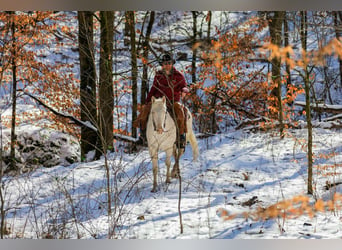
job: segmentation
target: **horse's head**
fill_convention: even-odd
[[[158,133],[160,134],[164,132],[165,130],[167,109],[166,104],[166,98],[164,97],[156,99],[155,97],[152,97],[152,101],[151,112],[154,129]]]

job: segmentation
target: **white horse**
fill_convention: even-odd
[[[167,168],[166,183],[170,183],[171,182],[170,178],[177,178],[179,175],[179,160],[184,152],[184,149],[178,149],[175,144],[176,140],[176,125],[173,119],[167,110],[166,102],[166,98],[164,97],[157,99],[152,96],[152,101],[151,110],[148,119],[146,133],[147,141],[150,155],[152,160],[153,174],[153,187],[151,192],[157,192],[158,157],[158,152],[163,150],[166,154],[165,164]],[[196,161],[199,153],[197,141],[192,128],[192,116],[188,109],[187,116],[187,120],[186,124],[187,128],[186,141],[189,141],[192,147],[193,161]],[[171,174],[170,173],[171,157],[173,154],[175,161]]]

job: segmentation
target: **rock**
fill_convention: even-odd
[[[40,166],[47,167],[52,167],[58,165],[68,166],[80,160],[80,145],[76,138],[55,130],[29,125],[23,125],[18,127],[16,131],[17,137],[17,145],[15,154],[18,168],[22,170],[24,169],[33,169]],[[3,145],[9,145],[10,139],[10,129],[3,129]],[[6,151],[3,151],[3,164],[9,164],[10,160],[10,152],[8,148]]]

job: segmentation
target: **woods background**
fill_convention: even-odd
[[[321,121],[328,118],[336,120],[335,129],[340,127],[340,110],[331,105],[341,104],[342,80],[341,42],[342,30],[342,11],[290,11],[236,12],[214,11],[102,11],[56,12],[38,11],[1,11],[0,16],[0,114],[1,128],[11,128],[10,141],[2,142],[0,156],[1,179],[4,173],[21,171],[23,165],[30,165],[18,158],[18,150],[22,147],[17,140],[16,128],[23,124],[33,124],[63,132],[74,137],[81,148],[79,158],[73,161],[89,161],[89,152],[95,152],[92,159],[98,159],[109,151],[116,151],[124,137],[131,147],[140,132],[131,126],[145,100],[155,72],[159,68],[158,59],[163,52],[171,51],[177,60],[176,67],[184,73],[191,92],[183,101],[190,109],[194,117],[194,129],[199,134],[213,135],[227,131],[231,128],[249,128],[260,130],[273,130],[281,138],[285,137],[287,128],[299,128],[302,121],[308,129],[307,145],[308,165],[308,193],[313,195],[312,180],[312,120]],[[40,112],[18,112],[18,103],[37,106]]]

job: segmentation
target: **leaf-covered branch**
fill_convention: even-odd
[[[335,193],[332,199],[327,201],[320,199],[315,202],[310,202],[310,197],[303,195],[299,195],[287,200],[280,201],[265,208],[260,206],[255,209],[256,210],[243,212],[242,213],[230,214],[228,210],[221,208],[217,210],[217,215],[224,220],[231,220],[237,218],[250,218],[255,221],[273,219],[280,217],[281,218],[296,218],[300,216],[306,215],[312,218],[315,214],[319,212],[323,213],[328,212],[337,211],[342,209],[342,194]]]
[[[72,121],[77,125],[82,127],[86,127],[96,132],[97,130],[97,128],[92,125],[89,121],[85,122],[82,121],[78,119],[71,115],[60,112],[51,107],[37,97],[25,91],[22,91],[24,95],[26,95],[33,99],[34,100],[40,105],[41,105],[50,111],[54,114],[60,117],[65,118],[66,118]]]

